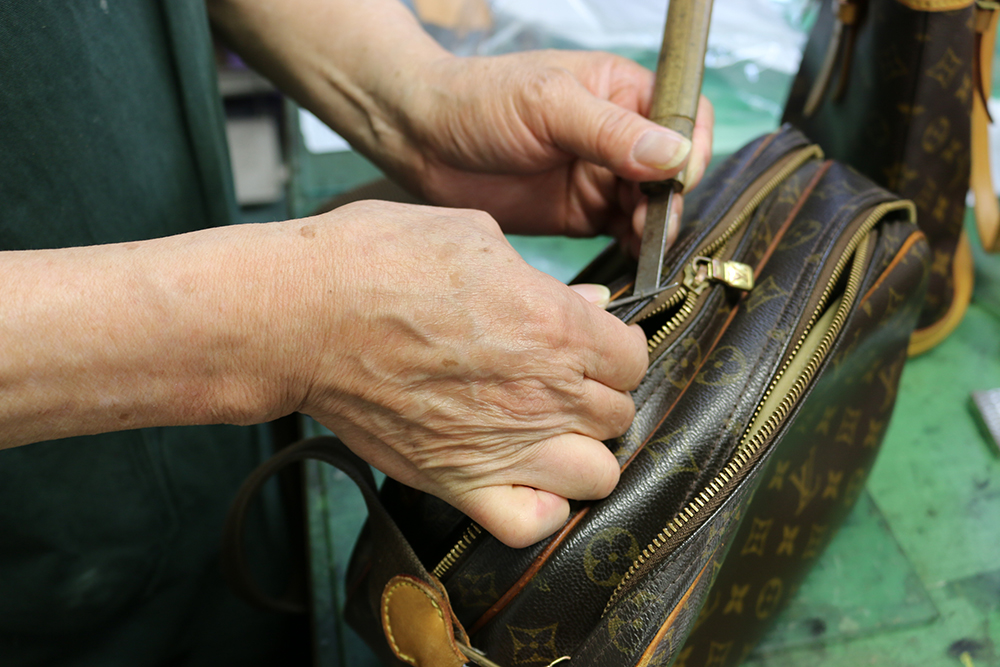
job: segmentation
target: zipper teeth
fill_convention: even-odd
[[[832,279],[825,288],[818,303],[805,328],[777,374],[772,381],[752,415],[748,423],[753,424],[777,384],[785,373],[804,342],[809,332],[815,324],[823,310],[834,288],[839,277],[861,240],[881,218],[891,211],[909,207],[907,202],[893,202],[876,206],[855,233],[838,262],[832,275]],[[746,446],[744,442],[741,447]]]
[[[448,571],[471,544],[482,532],[482,528],[477,523],[471,523],[457,544],[444,557],[437,565],[432,572],[434,576],[440,579],[444,573]]]
[[[737,218],[722,235],[696,255],[707,255],[718,250],[742,226],[751,213],[780,183],[809,160],[815,158],[822,158],[823,152],[818,145],[813,144],[801,149],[779,173],[772,177],[741,211]],[[679,311],[650,338],[661,342],[680,325],[692,312],[697,295],[681,285],[675,294],[660,308],[649,315],[658,313],[680,301],[682,293],[684,300]],[[440,578],[448,571],[483,530],[473,522],[460,540],[435,568],[433,572],[434,576]],[[652,353],[657,344],[648,346],[648,353]]]
[[[814,144],[799,151],[794,158],[762,187],[742,210],[734,221],[721,236],[696,254],[704,256],[710,256],[723,246],[736,231],[744,224],[746,220],[765,198],[795,171],[799,169],[804,163],[814,158],[821,158],[823,154],[819,146]]]
[[[694,254],[698,256],[709,256],[721,252],[727,242],[743,225],[760,203],[794,172],[810,159],[823,156],[819,145],[810,145],[800,151],[756,193],[721,236]],[[647,344],[648,353],[652,354],[657,347],[691,315],[697,295],[682,285],[678,290],[678,295],[683,291],[687,293],[685,300],[679,312],[669,319],[650,339]],[[650,316],[663,311],[667,306],[666,304],[649,315]],[[675,294],[671,301],[677,299]]]
[[[647,315],[644,319],[654,316],[672,307],[683,300],[685,298],[685,288],[682,286],[678,286],[678,289],[671,295],[669,299]]]
[[[657,331],[651,337],[647,343],[647,349],[650,354],[662,343],[665,338],[680,326],[690,315],[694,308],[695,303],[698,297],[696,293],[685,288],[684,291],[686,295],[682,304],[678,312],[673,316]]]
[[[751,438],[746,431],[733,458],[699,494],[660,531],[632,564],[615,589],[601,616],[616,602],[621,592],[637,571],[669,538],[675,534],[705,506],[726,484],[732,480],[760,449],[782,422],[810,381],[838,335],[855,300],[860,283],[867,247],[857,249],[860,254],[851,271],[842,301],[827,332],[787,395]],[[772,381],[749,422],[748,429],[752,426],[764,404],[787,369],[791,360],[801,347],[810,329],[816,321],[846,262],[850,260],[861,240],[886,212],[907,207],[908,202],[894,202],[876,207],[851,239],[806,328],[780,372]]]

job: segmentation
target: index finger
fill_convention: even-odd
[[[630,391],[636,388],[645,375],[649,361],[645,335],[638,325],[627,325],[616,317],[578,295],[584,318],[580,331],[584,332],[581,348],[584,376],[619,391]]]

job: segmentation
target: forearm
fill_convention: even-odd
[[[247,62],[274,81],[281,89],[346,137],[354,146],[390,173],[410,172],[421,159],[405,135],[408,117],[417,107],[411,98],[422,69],[432,62],[449,56],[421,27],[410,11],[396,0],[283,0],[279,2],[259,2],[251,0],[208,0],[213,27]]]
[[[0,447],[70,436],[150,426],[210,423],[244,423],[260,420],[296,406],[275,404],[287,379],[260,364],[267,346],[283,344],[270,339],[266,313],[281,317],[276,289],[259,289],[260,282],[281,280],[264,254],[263,226],[226,228],[143,242],[69,249],[0,253],[0,341]]]

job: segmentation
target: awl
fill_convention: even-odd
[[[669,4],[662,46],[659,56],[649,119],[680,134],[690,140],[693,134],[704,70],[705,57],[712,5],[711,0],[671,0]],[[675,198],[684,188],[683,173],[670,180],[642,184],[642,188],[649,198],[634,288],[631,296],[611,302],[609,308],[640,300],[670,287],[661,285],[668,224]]]

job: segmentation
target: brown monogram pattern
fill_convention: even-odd
[[[850,48],[850,66],[845,82],[834,81],[815,113],[807,116],[803,110],[832,36],[834,3],[825,2],[805,51],[804,58],[787,103],[785,117],[823,147],[828,156],[852,165],[876,182],[915,202],[918,209],[918,223],[932,246],[930,283],[918,329],[927,327],[942,319],[951,304],[954,287],[952,262],[962,228],[970,175],[971,109],[975,91],[973,83],[974,32],[972,3],[961,9],[936,12],[915,11],[894,0],[852,0],[860,9],[854,45],[845,44],[843,49]]]
[[[707,604],[684,650],[688,665],[714,664],[721,666],[738,665],[745,652],[736,650],[720,658],[720,644],[752,648],[777,610],[801,582],[810,564],[820,555],[860,493],[889,419],[906,353],[906,341],[919,313],[918,282],[923,272],[911,270],[924,264],[929,253],[926,244],[914,243],[905,247],[888,270],[902,276],[909,274],[903,284],[887,278],[867,294],[852,318],[850,334],[831,358],[829,371],[822,377],[763,471],[761,485],[747,511],[749,519],[743,523],[709,597],[716,605]],[[883,233],[883,257],[890,257],[898,242]],[[891,346],[886,350],[883,337],[891,337]],[[847,347],[853,351],[848,356],[841,354]]]
[[[806,327],[826,286],[838,283],[826,273],[874,206],[896,200],[851,169],[812,158],[765,198],[725,248],[726,257],[754,266],[759,285],[748,295],[717,285],[703,291],[691,316],[652,361],[646,378],[634,395],[638,416],[626,436],[609,444],[623,466],[620,483],[609,499],[579,507],[561,533],[528,549],[512,550],[484,534],[442,576],[454,612],[475,645],[498,664],[545,666],[566,655],[577,665],[730,665],[747,654],[761,629],[775,616],[858,495],[889,418],[908,333],[916,321],[930,258],[922,236],[901,211],[885,215],[874,228],[858,300],[808,392],[781,422],[775,435],[737,468],[729,467],[760,400]],[[785,128],[744,148],[708,178],[688,204],[684,228],[667,261],[681,268],[707,240],[746,190],[779,161],[807,146],[801,134]],[[420,551],[441,554],[462,529],[429,509],[408,507],[408,493],[390,489],[382,494],[394,501],[393,510],[433,522]],[[362,540],[351,568],[362,577],[350,604],[360,625],[373,622],[359,596],[379,588],[364,566],[371,546]],[[644,306],[640,305],[614,313],[625,320]],[[714,628],[720,623],[740,630],[725,635]],[[405,527],[409,534],[422,532],[421,525]],[[710,498],[701,492],[719,482]]]

